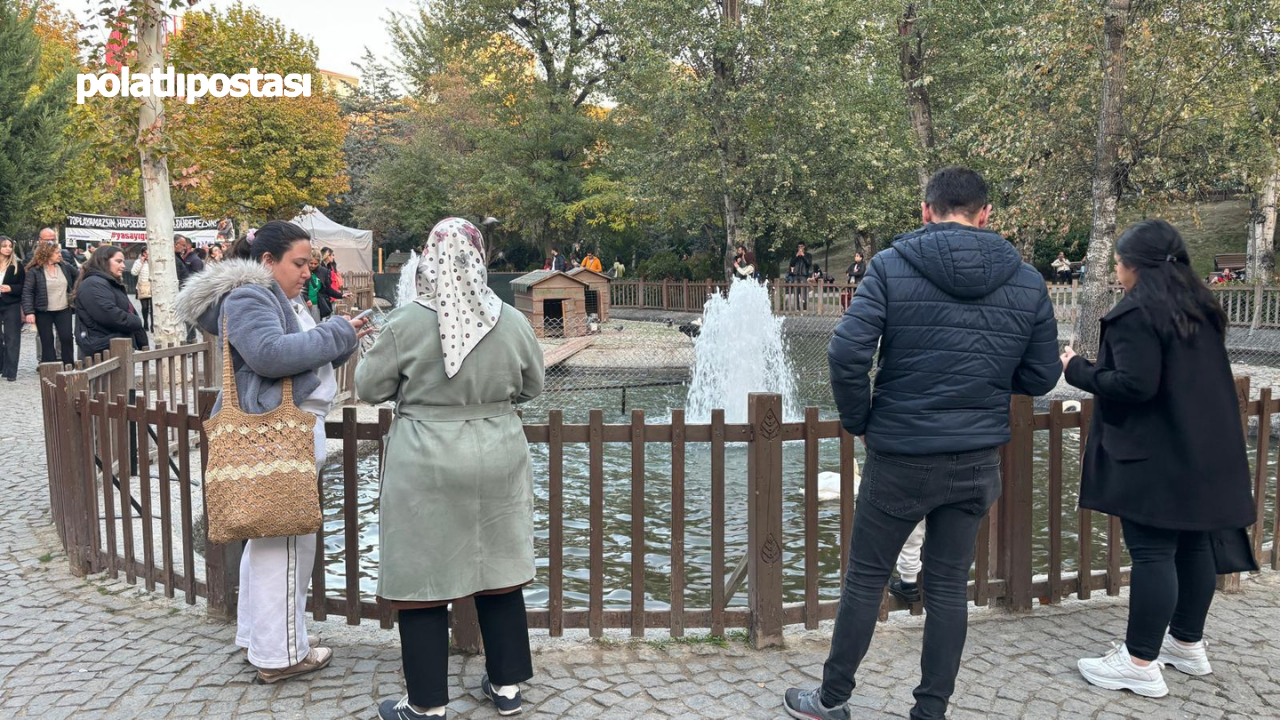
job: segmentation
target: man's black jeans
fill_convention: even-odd
[[[854,687],[854,677],[874,633],[883,592],[900,551],[915,525],[923,518],[926,522],[922,580],[926,606],[921,682],[914,692],[916,703],[911,718],[943,718],[954,686],[967,634],[967,585],[974,556],[975,539],[983,517],[1001,493],[1000,464],[997,448],[961,454],[921,456],[891,455],[868,452],[855,513],[848,571],[823,678],[822,703],[830,708],[846,703]]]

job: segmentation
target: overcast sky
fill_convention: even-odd
[[[266,14],[279,18],[289,28],[313,39],[319,50],[319,65],[322,69],[355,75],[360,74],[354,65],[362,56],[366,46],[384,60],[391,52],[385,21],[392,12],[409,13],[415,10],[418,0],[243,0],[245,5],[256,7]],[[59,6],[83,16],[87,5],[86,0],[56,0]],[[218,7],[222,8],[233,4],[234,0],[200,0],[194,8]]]

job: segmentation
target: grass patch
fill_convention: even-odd
[[[1153,218],[1165,219],[1178,228],[1187,244],[1196,273],[1203,277],[1213,272],[1213,256],[1219,254],[1242,253],[1247,251],[1247,225],[1250,209],[1250,202],[1247,198],[1217,202],[1176,204],[1163,208],[1153,208],[1144,213],[1133,210],[1126,212],[1122,208],[1118,224],[1118,233],[1129,225],[1144,219]]]
[[[45,555],[39,556],[38,561],[42,563],[47,563],[53,560],[53,554],[43,554]]]
[[[170,608],[168,612],[169,615],[172,616],[177,614],[181,611],[177,608]]]
[[[711,646],[725,648],[729,647],[729,641],[726,637],[707,634],[700,634],[681,637],[670,637],[657,640],[636,640],[632,643],[642,644],[651,648],[664,651],[676,647]]]

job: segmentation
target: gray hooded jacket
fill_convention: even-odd
[[[282,378],[292,377],[295,404],[303,402],[320,386],[316,368],[328,362],[336,368],[345,362],[357,348],[358,340],[355,331],[346,319],[337,316],[318,325],[313,331],[303,332],[289,301],[266,267],[248,260],[231,260],[207,265],[205,271],[190,278],[178,296],[175,309],[179,319],[220,336],[224,316],[241,410],[259,415],[279,406],[282,398]],[[221,408],[221,392],[212,412]]]

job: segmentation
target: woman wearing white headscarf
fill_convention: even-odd
[[[465,220],[449,217],[434,228],[420,259],[417,299],[391,313],[375,343],[356,369],[356,388],[361,400],[374,403],[396,400],[396,418],[387,437],[380,500],[380,562],[378,594],[398,609],[407,695],[399,701],[386,699],[379,707],[380,717],[402,720],[445,716],[448,694],[448,602],[474,596],[486,652],[486,673],[481,688],[504,716],[520,712],[519,684],[533,676],[522,587],[534,579],[532,476],[527,442],[514,406],[540,395],[544,381],[542,352],[524,315],[501,301],[488,287],[484,245],[479,229]]]

